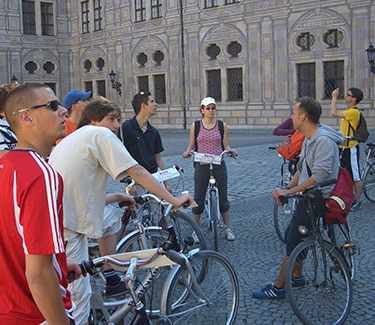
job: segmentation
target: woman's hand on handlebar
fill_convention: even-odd
[[[228,149],[227,152],[228,156],[230,156],[232,158],[236,159],[238,156],[238,152],[234,149]]]
[[[186,159],[191,157],[193,152],[190,150],[191,151],[186,150],[182,155],[182,157]]]

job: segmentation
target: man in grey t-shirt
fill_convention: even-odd
[[[339,153],[338,144],[342,143],[342,138],[338,132],[326,126],[321,126],[319,122],[321,113],[321,108],[320,103],[309,97],[303,97],[294,104],[292,116],[294,128],[300,131],[305,135],[305,139],[299,161],[298,166],[298,170],[289,184],[286,189],[276,189],[272,194],[274,199],[280,204],[280,197],[303,192],[319,183],[337,178],[339,170]],[[288,261],[288,257],[295,247],[301,242],[304,237],[299,231],[300,226],[310,227],[311,223],[311,215],[306,213],[306,207],[303,200],[299,200],[297,204],[286,234],[286,255],[283,259],[275,282],[259,289],[253,293],[253,297],[257,299],[280,299],[285,298],[285,284]],[[296,266],[293,273],[295,282],[303,281],[302,272],[302,263]]]

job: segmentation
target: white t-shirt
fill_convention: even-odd
[[[133,159],[119,139],[108,128],[88,125],[83,127],[66,137],[59,143],[55,147],[50,156],[49,163],[62,175],[64,183],[64,199],[63,203],[64,213],[64,227],[72,231],[84,234],[92,238],[101,238],[103,231],[103,216],[104,212],[106,183],[108,175],[112,176],[116,180],[123,178],[130,167],[137,165],[137,162]]]

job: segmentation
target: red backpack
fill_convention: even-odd
[[[346,218],[351,209],[354,200],[353,187],[353,182],[350,174],[348,170],[341,167],[338,176],[337,181],[333,189],[330,194],[329,198],[325,200],[325,205],[328,211],[325,213],[324,220],[326,224],[346,224]]]
[[[287,140],[278,146],[276,150],[281,156],[287,160],[292,160],[296,158],[297,158],[301,151],[303,142],[305,138],[301,131],[296,130]]]

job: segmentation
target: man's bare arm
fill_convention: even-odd
[[[71,324],[66,314],[59,286],[57,275],[52,262],[52,255],[26,255],[26,278],[33,298],[38,308],[45,318],[48,324],[59,325],[64,325]]]

